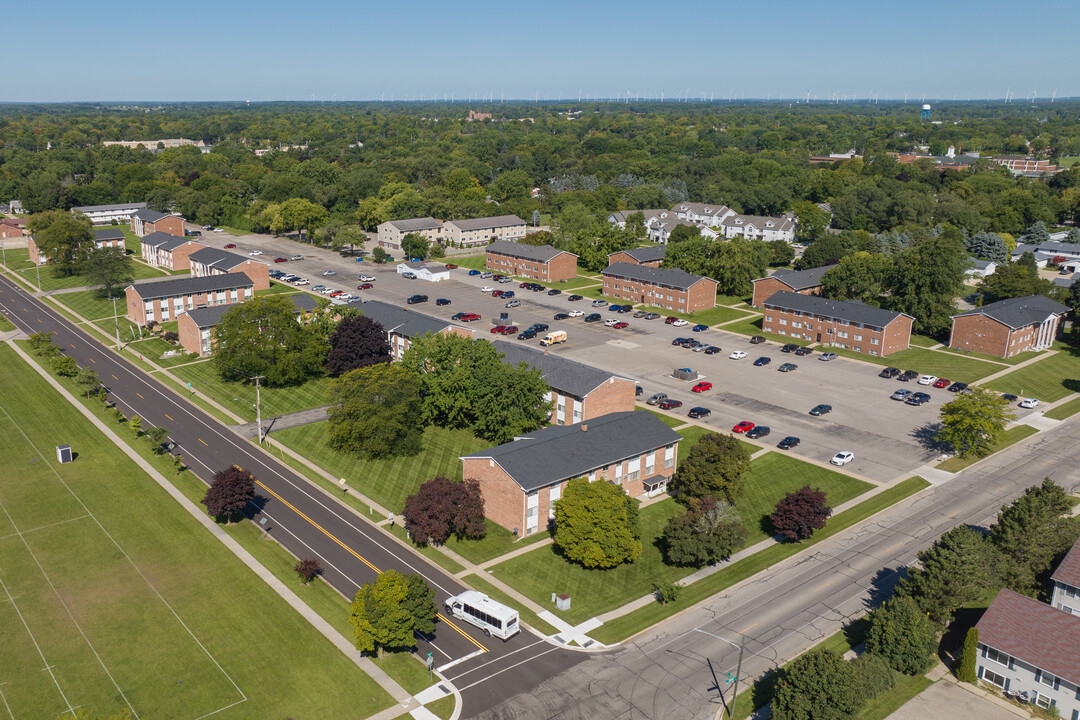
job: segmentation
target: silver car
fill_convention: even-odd
[[[649,399],[645,402],[649,405],[656,405],[669,397],[664,393],[657,393],[648,398]]]

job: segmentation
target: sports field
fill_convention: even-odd
[[[390,705],[393,700],[307,623],[4,345],[0,354],[0,508],[0,718],[69,718],[75,709],[105,716],[128,710],[134,718],[364,717]],[[53,445],[69,442],[77,457],[69,464],[57,464]]]

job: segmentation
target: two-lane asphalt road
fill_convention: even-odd
[[[150,425],[166,427],[192,471],[206,482],[216,471],[235,464],[251,471],[258,479],[258,493],[265,500],[253,517],[280,543],[298,557],[317,557],[324,569],[324,579],[349,598],[382,570],[420,573],[436,590],[438,602],[465,589],[456,579],[399,545],[395,540],[223,426],[220,422],[187,403],[9,280],[0,277],[0,311],[26,333],[53,332],[54,342],[81,365],[96,369],[114,401],[130,416],[137,415]],[[433,652],[436,667],[451,666],[444,672],[449,679],[461,678],[466,714],[478,712],[557,673],[584,658],[580,654],[558,649],[525,632],[506,642],[486,637],[476,628],[441,614],[434,639],[420,643],[421,652]]]

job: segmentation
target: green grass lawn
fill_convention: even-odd
[[[191,383],[192,388],[211,397],[219,403],[249,422],[256,420],[256,389],[253,383],[227,382],[218,375],[213,362],[178,367],[172,372],[183,381]],[[330,378],[320,376],[296,387],[272,388],[263,386],[260,391],[262,416],[265,422],[276,416],[327,405],[327,389]]]
[[[485,265],[486,259],[486,255],[482,253],[475,255],[458,255],[442,259],[447,263],[456,264],[461,268],[483,270],[487,269]]]
[[[6,265],[10,270],[17,271],[29,268],[33,268],[34,264],[29,259],[29,250],[24,248],[4,250],[1,257],[4,259]]]
[[[16,329],[15,325],[9,321],[6,317],[0,315],[0,332],[8,332]]]
[[[484,538],[478,539],[457,539],[452,536],[446,543],[447,548],[459,554],[475,564],[481,564],[509,552],[518,550],[550,537],[546,532],[536,533],[520,540],[516,539],[513,533],[490,520],[485,520],[486,526],[486,533]]]
[[[85,286],[92,284],[86,276],[78,274],[66,277],[55,277],[52,266],[45,265],[40,268],[41,291],[50,291]],[[133,273],[136,280],[152,278],[165,279],[166,274],[157,269],[136,261],[133,265]],[[38,271],[32,267],[17,272],[25,281],[34,286],[38,286]]]
[[[300,291],[294,286],[271,280],[270,287],[266,289],[256,290],[255,297],[262,297],[268,295],[280,294],[287,295],[298,294]]]
[[[650,412],[656,417],[671,428],[674,428],[686,424],[687,419],[666,414],[665,413],[652,410],[648,407],[639,405],[635,409],[639,411],[645,411]]]
[[[131,705],[141,717],[193,717],[216,712],[221,719],[294,715],[332,717],[367,715],[390,706],[393,700],[317,632],[32,371],[7,347],[0,349],[5,371],[0,377],[0,457],[5,467],[19,467],[0,484],[0,564],[6,589],[16,601],[0,607],[4,651],[0,656],[5,701],[14,717],[58,717],[68,709],[49,673],[39,672],[43,652],[70,704],[108,716]],[[50,455],[58,427],[78,455],[73,463],[58,466]],[[252,642],[251,618],[259,618],[258,642]]]
[[[917,347],[929,348],[941,344],[935,339],[930,337],[912,333],[910,336],[910,345]]]
[[[830,351],[842,356],[860,360],[882,366],[893,366],[904,370],[911,369],[923,374],[930,374],[956,381],[971,383],[989,375],[1005,369],[1002,365],[971,358],[960,354],[937,351],[918,347],[912,347],[892,354],[885,358],[833,347],[826,348],[822,345],[821,352]]]
[[[981,360],[985,360],[1003,365],[1017,365],[1045,354],[1043,351],[1034,351],[1022,353],[1009,358],[1003,358],[987,354],[957,350],[945,347],[940,347],[939,351]],[[1002,367],[998,371],[1006,368]]]
[[[744,309],[751,310],[749,303],[752,299],[752,296],[743,297],[728,295],[717,295],[716,300],[716,304],[719,306],[745,306]]]
[[[758,316],[748,316],[745,320],[728,324],[723,326],[722,330],[728,332],[736,333],[742,335],[751,336],[760,335],[771,341],[779,343],[787,343],[792,342],[792,338],[788,337],[766,332],[762,330],[762,318],[759,314]],[[798,344],[805,344],[801,342]]]
[[[1074,392],[1080,391],[1080,348],[1059,342],[1055,347],[1060,351],[1031,364],[1013,371],[988,383],[990,389],[1005,393],[1010,393],[1025,397],[1029,396],[1048,402],[1059,400]]]
[[[607,570],[590,570],[564,560],[553,546],[547,546],[495,565],[491,570],[498,578],[545,607],[549,606],[551,592],[568,593],[572,599],[571,610],[564,612],[551,609],[573,625],[647,594],[655,580],[673,581],[689,575],[692,569],[666,566],[656,542],[669,519],[680,512],[680,506],[669,499],[642,508],[640,515],[643,552],[635,562]],[[845,475],[776,453],[769,453],[754,461],[745,484],[745,493],[738,506],[748,531],[748,546],[768,537],[766,517],[785,494],[808,484],[825,490],[830,505],[836,506],[868,490],[871,485]]]
[[[685,319],[694,323],[712,326],[740,319],[750,319],[755,316],[750,313],[731,308],[719,306],[690,313],[683,313],[675,311],[664,310],[660,313],[665,316],[673,316]]]
[[[1027,425],[1017,425],[1007,430],[1002,441],[991,446],[990,451],[987,456],[1004,449],[1038,432],[1035,428]],[[937,465],[937,469],[953,472],[957,472],[966,468],[983,458],[975,456],[964,458],[955,456]]]
[[[422,452],[416,456],[378,460],[363,460],[334,451],[326,444],[325,421],[321,422],[275,432],[273,436],[276,441],[291,448],[337,477],[345,477],[352,488],[397,513],[402,512],[406,497],[416,492],[420,484],[440,475],[455,479],[462,479],[462,466],[459,457],[489,447],[490,443],[477,439],[467,430],[447,430],[435,427],[425,429]]]
[[[1075,414],[1080,411],[1080,396],[1062,404],[1046,412],[1044,416],[1057,420],[1063,420]]]
[[[911,477],[863,501],[830,519],[824,529],[816,532],[810,539],[801,543],[778,543],[726,567],[684,588],[678,600],[666,605],[654,603],[612,620],[591,633],[591,637],[605,644],[620,642],[665,619],[685,610],[699,602],[799,552],[845,530],[888,507],[928,487],[929,483],[918,477]]]
[[[90,320],[95,320],[114,317],[114,307],[113,300],[100,297],[95,291],[89,290],[70,292],[51,296],[52,300],[61,303],[84,318]],[[115,312],[124,318],[126,311],[126,299],[122,296],[116,299]]]

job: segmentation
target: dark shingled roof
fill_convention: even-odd
[[[424,230],[438,229],[442,227],[441,223],[432,217],[425,217],[421,218],[417,218],[387,221],[387,224],[393,227],[397,230],[405,233]]]
[[[380,323],[386,331],[395,333],[407,338],[418,337],[428,333],[435,334],[440,332],[449,327],[456,327],[452,323],[384,302],[375,300],[369,300],[363,303],[352,305],[365,316]]]
[[[605,275],[670,287],[682,290],[687,290],[696,283],[709,278],[690,274],[680,269],[669,269],[638,265],[622,262],[617,262],[612,264],[602,272]]]
[[[561,356],[537,350],[531,347],[502,340],[494,340],[493,344],[499,352],[504,355],[504,362],[513,366],[523,362],[541,371],[543,378],[551,388],[565,394],[579,398],[583,398],[613,377],[622,377],[610,372],[577,362]]]
[[[539,246],[507,241],[497,241],[487,246],[486,251],[506,255],[511,257],[520,258],[545,263],[566,251],[556,249],[548,244]]]
[[[469,458],[493,458],[527,493],[572,478],[587,475],[591,470],[677,443],[682,437],[650,412],[627,411],[609,414],[580,423],[562,426],[554,425],[546,427],[510,442],[465,456]]]
[[[1012,329],[1016,329],[1043,322],[1051,315],[1062,315],[1069,312],[1069,308],[1041,295],[1030,296],[1003,300],[952,316],[953,318],[977,315],[984,315],[996,320]]]
[[[638,263],[652,262],[665,259],[666,255],[666,245],[661,244],[647,246],[621,251],[635,259]],[[616,253],[612,253],[609,258]]]
[[[123,210],[138,210],[146,207],[146,202],[139,202],[137,203],[127,203],[87,206],[73,207],[71,210],[83,212]]]
[[[141,283],[132,285],[140,298],[144,300],[149,299],[210,292],[245,287],[253,287],[253,282],[245,273],[230,273],[203,277],[184,277],[147,283]]]
[[[139,218],[145,222],[155,222],[169,216],[165,214],[147,208],[143,208],[134,213],[133,218],[135,217]]]
[[[96,243],[99,242],[114,240],[124,240],[125,236],[122,230],[118,228],[103,228],[93,230]]]
[[[821,285],[821,277],[834,266],[825,266],[799,271],[781,269],[776,271],[773,275],[757,279],[752,282],[755,282],[771,278],[781,281],[796,291],[803,290],[819,286]]]
[[[190,242],[201,245],[201,244],[191,238],[185,237],[181,237],[158,231],[154,231],[141,238],[141,243],[155,247],[153,248],[169,251]]]
[[[462,231],[469,231],[520,225],[525,225],[524,221],[515,215],[504,215],[491,217],[448,221]]]
[[[197,308],[187,311],[188,316],[198,328],[203,329],[216,326],[220,321],[224,313],[236,307],[239,303],[224,305],[216,305],[203,308]],[[306,292],[285,296],[294,303],[296,314],[314,311],[318,305],[318,299]]]
[[[1053,574],[1051,579],[1071,586],[1076,588],[1080,588],[1080,541],[1079,539],[1058,565]]]
[[[868,306],[858,301],[838,301],[786,291],[782,291],[772,294],[762,305],[790,311],[796,311],[879,327],[884,327],[905,313],[896,312]]]
[[[1028,597],[1003,588],[977,624],[980,644],[989,646],[1075,684],[1080,684],[1080,624],[1080,618]]]
[[[207,247],[193,253],[189,256],[189,260],[193,263],[203,264],[227,271],[244,263],[251,259],[247,257],[241,256],[211,247]]]

